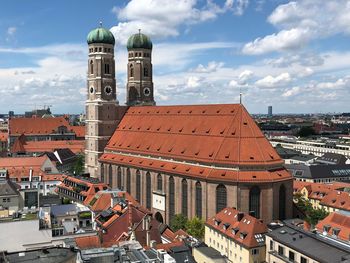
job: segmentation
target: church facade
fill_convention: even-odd
[[[190,218],[197,216],[205,220],[227,206],[234,207],[243,212],[249,213],[268,222],[277,219],[284,219],[292,216],[292,177],[283,166],[283,161],[262,133],[242,104],[195,105],[181,106],[155,106],[152,73],[152,42],[148,37],[140,32],[130,37],[127,45],[128,51],[128,61],[127,106],[119,106],[116,97],[113,49],[114,45],[113,35],[107,30],[100,27],[90,32],[88,37],[89,51],[88,98],[86,104],[87,115],[86,140],[86,171],[113,187],[117,187],[126,190],[144,206],[151,210],[159,221],[169,223],[175,214],[183,214]],[[109,64],[110,73],[106,74],[106,64]],[[91,63],[96,71],[91,72]]]

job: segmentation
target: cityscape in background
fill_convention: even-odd
[[[28,63],[26,56],[37,56],[37,50],[16,47],[12,50],[3,43],[16,43],[17,27],[7,28],[7,39],[0,41],[0,80],[7,76],[9,81],[0,85],[0,108],[10,110],[0,114],[0,262],[54,262],[77,263],[99,262],[208,263],[350,263],[350,137],[349,80],[347,64],[335,65],[339,54],[333,51],[318,57],[316,53],[328,45],[322,40],[337,38],[339,51],[348,36],[350,1],[332,1],[321,3],[312,0],[282,1],[227,1],[223,4],[216,1],[186,1],[132,0],[113,7],[109,15],[87,2],[85,8],[107,16],[116,15],[119,24],[109,27],[100,21],[90,28],[84,39],[81,32],[72,35],[68,27],[65,37],[79,39],[79,44],[56,45],[50,56],[62,55],[73,67],[68,67],[57,57],[45,58],[40,65],[55,64],[54,77],[47,82],[37,77],[26,79],[19,75],[36,75],[37,72],[21,69],[13,74],[6,53],[17,53],[11,63]],[[232,31],[223,31],[229,20],[235,28],[246,16],[250,18],[246,25],[257,25],[265,18],[270,26],[258,28],[267,35],[245,43],[251,29],[247,26],[246,35],[236,33],[241,41],[223,38]],[[66,19],[77,18],[73,4]],[[25,89],[35,93],[22,102]],[[284,59],[266,55],[272,52],[285,55]],[[49,9],[39,9],[38,16],[53,12]],[[188,41],[189,34],[193,43],[180,45],[176,40]],[[238,60],[229,66],[228,56],[232,56]],[[270,34],[271,25],[282,30]],[[64,48],[81,50],[66,54]],[[317,18],[324,8],[325,20]],[[334,23],[334,27],[326,28],[325,21]],[[342,36],[331,33],[338,27]],[[40,49],[50,53],[52,46]],[[208,36],[212,37],[211,42],[203,41]],[[87,22],[78,22],[85,29]],[[80,75],[82,64],[85,77]],[[315,39],[321,42],[314,46]],[[78,21],[86,17],[85,12]]]

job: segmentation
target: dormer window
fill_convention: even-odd
[[[238,233],[239,229],[238,227],[232,229],[232,234],[234,235]]]

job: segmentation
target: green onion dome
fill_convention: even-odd
[[[148,36],[140,32],[129,37],[128,41],[127,42],[127,48],[128,50],[135,49],[141,49],[139,48],[146,49],[152,49],[153,44],[152,43],[152,42]]]
[[[104,28],[101,26],[93,30],[88,34],[87,38],[87,42],[88,44],[99,43],[110,44],[114,45],[115,43],[115,39],[113,35],[109,30]]]

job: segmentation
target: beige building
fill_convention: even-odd
[[[223,255],[227,257],[230,262],[235,262],[254,263],[265,262],[265,239],[264,237],[267,231],[267,226],[260,220],[245,213],[240,212],[233,208],[225,208],[213,217],[207,220],[205,227],[205,242],[208,246],[213,248],[220,252]]]
[[[194,256],[196,262],[199,263],[226,263],[230,262],[227,258],[220,254],[218,251],[211,247],[197,247],[193,248],[193,258]]]

